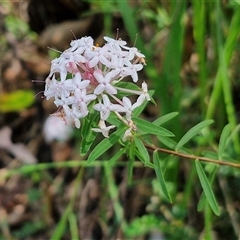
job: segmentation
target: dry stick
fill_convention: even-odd
[[[236,168],[240,168],[240,164],[229,162],[227,162],[223,160],[214,160],[209,158],[193,155],[186,154],[167,149],[161,148],[154,146],[146,144],[144,144],[146,148],[150,149],[154,151],[155,150],[166,153],[178,156],[189,159],[193,160],[197,160],[195,159],[202,161],[217,164],[221,165],[234,167]]]

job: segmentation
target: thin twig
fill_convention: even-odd
[[[182,153],[171,150],[166,149],[146,144],[145,143],[145,147],[154,151],[155,150],[166,153],[174,155],[188,159],[194,160],[198,159],[200,161],[212,163],[220,165],[228,166],[236,168],[240,168],[240,164],[235,163],[231,162],[228,162],[224,160],[215,160],[205,157],[197,156],[195,155]]]

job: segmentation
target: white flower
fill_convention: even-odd
[[[125,111],[124,107],[119,104],[112,104],[109,99],[107,95],[102,95],[103,103],[98,103],[94,105],[94,109],[100,112],[100,115],[102,120],[106,120],[109,116],[111,111],[124,112],[126,112]]]
[[[133,58],[141,59],[145,59],[145,55],[139,52],[139,51],[136,47],[127,48],[129,49],[128,59],[131,60],[135,59]],[[125,47],[126,46],[122,47],[125,48]]]
[[[69,106],[65,105],[63,105],[63,108],[65,115],[63,118],[65,121],[66,122],[68,121],[64,118],[66,117],[66,118],[71,121],[72,119],[74,122],[74,124],[76,128],[80,128],[81,124],[81,123],[78,116],[76,116],[74,111]]]
[[[92,130],[96,132],[100,132],[104,135],[103,136],[108,138],[109,136],[109,131],[114,128],[116,127],[114,125],[108,126],[107,127],[104,120],[100,120],[98,126],[100,127],[98,128],[92,128]]]
[[[94,93],[98,95],[104,92],[104,91],[109,94],[116,94],[117,92],[117,91],[113,86],[111,83],[112,80],[116,75],[114,71],[112,71],[108,73],[104,76],[102,72],[100,71],[94,71],[94,73],[93,74],[97,81],[98,81],[99,85],[95,88]]]
[[[73,86],[77,89],[86,89],[88,86],[90,82],[90,80],[83,80],[82,81],[80,72],[78,72],[74,75],[76,76],[73,78]]]
[[[79,51],[80,54],[84,52],[85,49],[90,48],[93,46],[93,41],[92,37],[82,37],[84,38],[73,40],[70,44],[71,48],[69,49],[72,51]]]
[[[140,71],[143,67],[143,65],[141,64],[133,64],[129,63],[131,64],[128,63],[127,67],[124,70],[126,76],[129,75],[131,76],[134,82],[137,82],[138,80],[138,76],[137,71]]]
[[[107,58],[107,54],[108,48],[105,46],[101,47],[103,48],[98,47],[94,47],[92,51],[88,50],[86,54],[88,54],[86,55],[92,59],[90,61],[89,59],[88,66],[91,68],[96,66],[99,62],[105,65],[108,65],[109,61]]]
[[[131,119],[132,111],[136,108],[140,106],[143,103],[140,101],[138,101],[135,103],[133,105],[128,97],[123,97],[123,106],[125,110],[126,114],[126,118],[129,122]]]
[[[113,47],[113,50],[116,51],[121,51],[121,47],[126,45],[126,41],[121,40],[123,39],[116,40],[112,38],[106,36],[104,37],[103,37],[105,41],[109,44],[109,46]]]
[[[56,98],[54,99],[60,98],[64,98],[69,97],[71,92],[74,88],[73,84],[71,79],[64,81],[57,81],[54,76],[53,76],[52,80],[49,80],[48,85],[44,92],[44,96],[45,95],[47,100],[51,98],[52,97]]]
[[[144,98],[148,101],[152,100],[151,99],[150,95],[148,93],[148,87],[145,81],[144,83],[143,81],[142,86],[142,94],[140,95],[144,95]]]

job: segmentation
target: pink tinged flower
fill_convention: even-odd
[[[104,120],[100,120],[98,126],[100,127],[98,128],[93,128],[91,129],[95,132],[100,132],[102,133],[104,137],[108,138],[109,136],[109,131],[114,128],[116,127],[114,125],[108,126],[107,127]]]
[[[98,83],[94,76],[93,75],[93,71],[92,73],[90,68],[89,72],[87,69],[82,75],[82,76],[85,80],[86,79],[90,80],[90,85],[94,86],[95,88],[98,84]]]
[[[112,79],[115,77],[117,72],[111,71],[104,76],[103,77],[103,73],[100,71],[94,71],[93,76],[94,74],[94,76],[98,82],[99,83],[97,87],[95,89],[93,93],[98,95],[104,92],[104,91],[108,93],[109,94],[116,94],[117,92],[117,90],[111,84]]]
[[[67,66],[66,64],[68,72],[72,73],[73,74],[77,73],[79,71],[76,63],[74,62],[69,62],[68,64],[67,62]]]

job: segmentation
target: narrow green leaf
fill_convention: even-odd
[[[154,124],[148,121],[142,119],[134,118],[133,119],[133,120],[136,124],[137,128],[141,130],[143,132],[149,134],[153,134],[159,136],[165,136],[172,137],[175,135],[163,127],[157,126]]]
[[[178,112],[173,112],[169,113],[160,117],[152,122],[154,124],[158,126],[162,125],[163,124],[166,122],[167,122],[179,114]]]
[[[177,151],[192,138],[196,135],[204,128],[214,122],[212,121],[214,120],[204,120],[193,127],[182,137],[175,148],[176,152]]]
[[[161,166],[160,161],[158,154],[159,153],[155,150],[153,153],[153,163],[154,161],[156,175],[161,187],[164,194],[169,201],[170,202],[172,202],[172,200],[167,188],[164,177]]]
[[[84,138],[90,133],[88,132],[92,130],[90,129],[94,127],[97,125],[100,118],[99,119],[99,114],[97,112],[93,112],[88,114],[88,118],[84,118],[82,122],[81,129],[81,137]]]
[[[135,151],[136,156],[144,165],[145,166],[146,166],[153,169],[155,168],[154,164],[150,162],[146,165],[146,162],[142,155],[138,152],[140,151]]]
[[[140,139],[136,137],[134,140],[136,146],[140,154],[144,160],[144,164],[147,165],[149,164],[150,160],[150,158],[147,150],[143,143]]]
[[[120,98],[123,98],[121,97],[125,96],[133,95],[133,93],[127,91],[121,90],[124,89],[136,91],[141,91],[141,90],[136,84],[129,82],[120,82],[115,85],[117,88],[121,88],[116,90],[118,90],[118,92],[117,96]]]
[[[196,168],[198,176],[199,176],[200,182],[207,200],[210,206],[214,213],[218,216],[220,215],[220,211],[217,203],[215,197],[211,188],[211,186],[203,169],[199,160],[196,160],[195,163]]]
[[[120,82],[122,81],[118,82],[119,83],[115,84],[115,86],[120,88],[132,90],[137,91],[141,91],[141,87],[140,89],[135,83],[129,82]]]
[[[92,131],[91,134],[89,131],[89,133],[86,137],[82,139],[80,147],[80,152],[81,156],[85,156],[87,152],[88,152],[94,141],[97,135],[97,133]]]
[[[121,148],[108,162],[109,165],[114,165],[117,160],[124,154],[125,150],[125,148]]]
[[[218,151],[218,158],[221,159],[225,149],[227,142],[231,129],[231,125],[229,124],[225,126],[220,137]]]
[[[119,129],[113,133],[111,134],[109,138],[106,138],[99,143],[92,151],[89,156],[87,162],[90,163],[97,159],[100,156],[115,144],[122,136],[125,130],[124,127],[123,129]]]
[[[197,211],[202,211],[205,205],[206,201],[206,195],[203,193],[205,192],[203,192],[200,197],[199,203],[198,203],[197,207]],[[214,166],[210,173],[210,179],[209,181],[211,185],[215,177],[216,173],[218,169],[218,165],[214,165]]]
[[[124,127],[125,126],[122,121],[119,120],[114,113],[111,113],[107,120],[105,121],[108,122],[110,124],[115,126],[119,129]]]
[[[175,141],[172,139],[168,137],[165,137],[157,136],[157,139],[164,145],[170,149],[175,149],[176,145],[177,145],[176,141]]]

